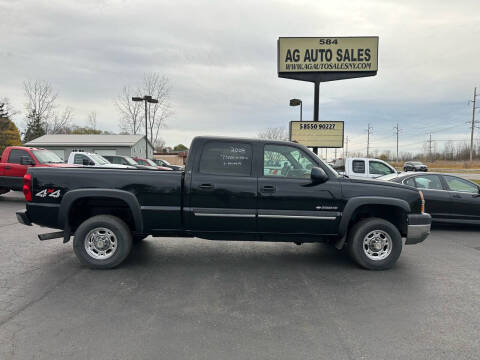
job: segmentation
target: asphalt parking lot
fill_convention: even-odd
[[[480,228],[436,228],[423,244],[406,247],[396,266],[389,271],[373,272],[359,269],[343,254],[321,244],[294,245],[273,243],[215,242],[196,239],[149,239],[134,248],[132,256],[117,270],[93,271],[81,266],[73,254],[71,242],[63,246],[60,240],[38,241],[35,234],[46,230],[36,227],[26,227],[16,223],[15,210],[24,208],[22,193],[10,193],[0,197],[0,359],[339,359],[478,359],[480,352]]]

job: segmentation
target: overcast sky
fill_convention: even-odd
[[[313,84],[278,78],[276,66],[276,41],[279,36],[379,36],[379,71],[375,77],[328,82],[321,85],[320,120],[345,120],[345,132],[351,139],[350,150],[365,151],[367,123],[373,126],[372,147],[381,150],[395,148],[393,127],[398,122],[402,131],[400,137],[400,151],[419,151],[430,130],[434,139],[466,139],[469,131],[467,121],[471,121],[471,100],[474,86],[480,84],[480,0],[389,0],[234,1],[60,0],[0,0],[0,98],[8,97],[15,108],[21,111],[14,119],[20,127],[24,125],[24,98],[22,84],[23,80],[48,80],[59,94],[58,107],[71,106],[75,114],[75,124],[86,125],[88,112],[96,111],[99,129],[118,131],[119,114],[113,104],[123,85],[139,83],[146,72],[157,72],[168,77],[172,86],[171,98],[174,112],[162,134],[167,144],[189,143],[193,136],[211,134],[253,136],[267,127],[287,127],[289,120],[298,120],[299,110],[288,106],[289,98],[296,97],[304,100],[304,119],[311,119],[313,111]]]

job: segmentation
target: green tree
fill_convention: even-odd
[[[40,117],[35,110],[32,110],[27,117],[27,123],[26,130],[24,136],[24,142],[26,143],[35,139],[41,136],[45,135],[45,126]]]
[[[17,146],[22,144],[21,142],[20,133],[15,125],[8,117],[4,116],[0,116],[0,155],[7,146]]]
[[[185,146],[186,145],[181,144],[176,145],[173,149],[175,151],[185,151],[189,149]]]

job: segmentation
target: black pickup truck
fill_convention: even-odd
[[[149,235],[164,237],[196,237],[215,240],[236,240],[290,242],[298,244],[306,242],[328,242],[340,249],[345,246],[354,261],[364,268],[376,270],[390,268],[397,260],[404,244],[421,243],[430,233],[431,216],[423,212],[424,204],[422,193],[413,187],[389,182],[350,179],[339,175],[305,147],[296,143],[253,139],[197,137],[192,142],[185,170],[165,172],[132,169],[50,168],[31,168],[25,176],[24,194],[27,201],[26,210],[17,213],[18,221],[26,225],[36,224],[63,231],[39,235],[39,239],[63,238],[64,244],[74,235],[73,246],[75,253],[81,262],[92,268],[111,268],[120,264],[130,253],[132,242],[141,240]]]

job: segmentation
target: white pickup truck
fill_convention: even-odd
[[[346,158],[345,160],[339,159],[331,163],[332,167],[340,173],[346,175],[351,178],[379,178],[377,177],[393,174],[398,174],[397,170],[386,162],[379,159],[371,158]]]
[[[102,167],[113,168],[135,168],[131,166],[117,164],[113,164],[99,154],[86,152],[71,152],[68,159],[67,164],[74,164],[86,166]]]

